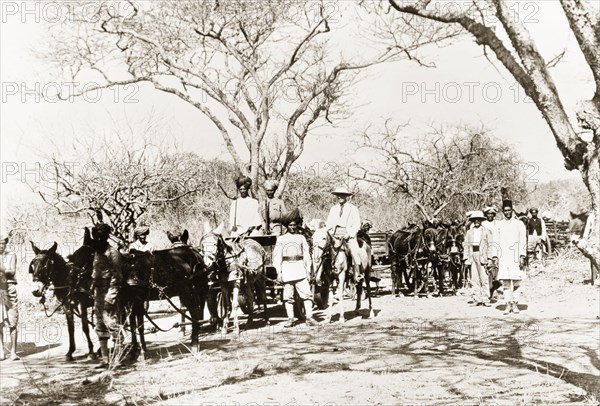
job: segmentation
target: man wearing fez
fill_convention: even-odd
[[[310,286],[308,280],[310,273],[312,263],[308,244],[306,239],[303,235],[299,233],[298,227],[302,220],[298,208],[282,217],[281,222],[283,226],[287,228],[287,233],[277,237],[277,241],[273,253],[273,265],[277,271],[278,279],[284,283],[283,296],[286,312],[288,319],[284,327],[293,327],[294,323],[294,289],[298,294],[300,300],[303,300],[306,317],[306,324],[311,326],[318,324],[312,317],[312,298]]]
[[[236,179],[236,186],[240,195],[232,202],[230,210],[230,219],[229,223],[231,228],[231,236],[238,236],[247,232],[251,235],[256,235],[258,230],[263,225],[263,220],[259,212],[259,204],[257,200],[249,196],[249,192],[252,185],[252,180],[244,175]]]
[[[281,235],[283,232],[283,228],[280,220],[287,211],[284,201],[281,199],[274,197],[278,184],[278,182],[274,180],[267,180],[265,183],[265,190],[267,197],[261,205],[261,213],[266,223],[265,232],[267,234]]]
[[[485,218],[481,211],[473,211],[470,217],[470,220],[474,226],[467,231],[464,243],[464,255],[465,265],[470,266],[471,270],[472,298],[476,305],[489,307],[489,282],[486,270],[490,256],[490,252],[492,237],[492,233],[486,228],[482,226],[482,222]]]
[[[504,314],[515,313],[520,313],[517,306],[518,296],[517,292],[520,286],[520,283],[525,277],[524,271],[527,246],[526,231],[524,223],[513,216],[513,208],[511,200],[503,200],[502,210],[505,218],[498,222],[497,246],[498,272],[497,279],[503,283],[506,305]]]
[[[136,228],[134,232],[135,240],[130,246],[130,248],[139,251],[146,252],[150,252],[154,251],[153,245],[147,241],[147,237],[149,234],[149,227],[145,226],[141,226]]]
[[[335,236],[339,236],[346,239],[348,249],[352,258],[353,266],[353,275],[357,283],[362,276],[359,269],[359,264],[363,263],[359,246],[357,240],[357,234],[361,227],[361,218],[357,207],[348,201],[349,197],[353,194],[345,187],[342,186],[335,189],[332,193],[337,199],[338,203],[331,208],[326,222],[326,227],[328,231],[333,232]]]
[[[114,344],[114,357],[118,357],[122,347],[122,339],[118,317],[119,312],[118,293],[123,280],[121,255],[117,249],[111,246],[108,241],[112,228],[106,224],[99,224],[92,229],[92,235],[96,242],[96,251],[94,256],[92,276],[93,280],[95,309],[97,320],[95,329],[99,339],[102,359],[99,367],[108,367],[109,361],[108,338],[112,337]]]

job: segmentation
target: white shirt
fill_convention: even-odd
[[[487,228],[491,233],[492,239],[490,242],[490,257],[497,257],[497,242],[498,236],[497,238],[498,231],[497,220],[490,221],[486,220],[482,221],[481,226]]]
[[[473,227],[473,239],[474,245],[479,246],[479,244],[481,240],[481,226],[479,227]]]
[[[246,231],[250,226],[259,226],[263,224],[263,219],[259,212],[259,202],[249,196],[245,198],[240,197],[233,201],[230,208],[230,228],[237,227],[237,233],[240,234]]]
[[[129,250],[134,249],[138,251],[146,252],[150,252],[154,251],[154,247],[151,243],[147,242],[144,245],[140,240],[136,240],[130,245]]]
[[[361,226],[361,221],[359,212],[357,207],[351,203],[347,202],[343,205],[343,210],[339,203],[332,207],[326,221],[326,226],[327,230],[333,230],[336,226],[345,227],[347,232],[350,237],[355,237]]]

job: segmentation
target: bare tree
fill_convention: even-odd
[[[447,26],[454,26],[473,36],[477,44],[481,45],[486,56],[491,60],[490,50],[520,85],[533,101],[552,131],[556,144],[564,158],[566,169],[579,170],[592,199],[592,207],[597,225],[587,241],[583,239],[577,242],[578,249],[598,267],[600,263],[600,203],[600,54],[600,12],[591,0],[560,0],[564,15],[587,63],[595,85],[594,93],[591,99],[587,99],[587,95],[582,95],[576,112],[577,121],[571,121],[553,78],[551,69],[561,57],[545,60],[526,26],[523,15],[514,15],[509,3],[503,0],[472,0],[466,3],[454,3],[452,7],[439,7],[441,2],[429,0],[410,1],[388,0],[389,9],[379,9],[383,13],[394,12],[400,19],[410,15]],[[591,132],[590,140],[586,140],[581,137],[581,132]]]
[[[449,130],[432,128],[430,133],[415,139],[403,134],[407,124],[395,125],[389,120],[385,122],[384,131],[374,132],[365,131],[361,140],[362,147],[375,153],[379,158],[377,166],[359,165],[363,170],[359,177],[367,181],[384,187],[394,193],[408,197],[428,220],[445,210],[455,215],[484,205],[493,201],[500,193],[501,187],[509,185],[514,196],[524,193],[523,177],[519,176],[521,171],[521,163],[516,152],[492,137],[484,129],[466,128],[456,128]]]
[[[78,160],[66,158],[67,152],[62,150],[62,155],[51,158],[50,165],[53,175],[45,177],[44,181],[31,185],[47,204],[63,215],[88,214],[93,223],[103,222],[112,226],[115,237],[122,242],[130,241],[132,229],[140,223],[150,207],[173,203],[198,191],[198,168],[182,164],[181,157],[162,143],[153,143],[152,139],[143,136],[142,140],[132,141],[133,137],[116,134],[111,137],[102,139],[96,138],[92,141],[81,141],[73,145],[73,154]]]
[[[429,34],[430,30],[413,26],[407,27],[402,46],[386,47],[354,63],[328,47],[327,42],[333,35],[334,21],[343,17],[338,7],[356,7],[343,2],[326,4],[319,0],[265,1],[222,0],[184,1],[121,2],[117,8],[114,2],[100,2],[92,15],[90,2],[75,5],[70,2],[69,7],[74,18],[54,30],[51,53],[43,57],[60,67],[73,81],[85,84],[74,91],[75,96],[115,86],[129,86],[139,83],[149,83],[156,89],[181,99],[212,121],[239,171],[252,177],[256,189],[262,163],[265,174],[280,181],[278,196],[284,190],[291,166],[303,152],[306,137],[320,124],[331,123],[345,111],[341,98],[360,70],[380,62],[410,57],[412,52],[424,44],[436,43],[450,35],[442,30]],[[94,86],[87,79],[91,74],[99,84]],[[271,146],[273,150],[264,155]]]

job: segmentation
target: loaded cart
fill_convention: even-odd
[[[386,277],[390,277],[391,271],[390,273],[391,264],[390,259],[389,240],[390,234],[387,232],[370,232],[369,236],[371,240],[372,256],[372,267],[371,282],[375,282],[375,294],[378,293],[380,280]]]

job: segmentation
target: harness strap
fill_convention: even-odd
[[[165,298],[170,305],[185,318],[194,323],[200,323],[204,321],[205,320],[196,320],[187,315],[186,312],[185,312],[175,305],[170,299],[164,292],[164,288],[160,287],[160,286],[153,282],[152,283],[152,287],[158,290],[161,296]]]

